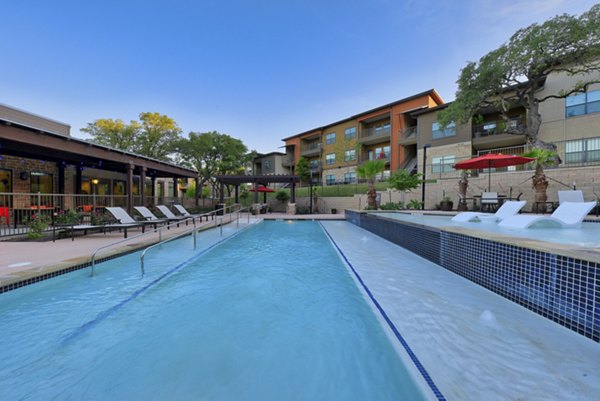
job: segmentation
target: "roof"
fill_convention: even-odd
[[[162,176],[174,176],[197,177],[197,172],[193,169],[181,167],[175,164],[120,150],[92,143],[87,141],[56,133],[44,131],[33,127],[19,124],[4,120],[0,116],[0,145],[4,154],[70,164],[78,164],[83,167],[102,168],[107,170],[120,171],[126,170],[128,164],[135,164],[137,168],[145,167],[151,175]]]
[[[302,136],[313,132],[323,130],[329,127],[340,124],[344,122],[359,118],[366,115],[376,112],[383,109],[390,108],[399,104],[407,102],[420,97],[429,95],[435,98],[438,102],[443,103],[443,100],[434,88],[428,90],[393,102],[385,105],[380,106],[343,119],[320,127],[311,129],[298,134],[287,137],[282,139],[284,141],[294,138]]]

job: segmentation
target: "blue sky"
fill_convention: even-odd
[[[515,30],[562,13],[581,14],[597,1],[577,0],[372,0],[368,1],[294,0],[172,0],[168,1],[136,0],[68,1],[21,0],[3,2],[0,29],[0,102],[70,124],[72,135],[84,138],[79,129],[99,118],[137,119],[140,112],[159,112],[175,119],[185,133],[217,130],[240,139],[250,148],[263,152],[276,151],[283,143],[281,139],[432,88],[436,89],[446,101],[453,100],[459,71],[467,61],[474,61],[507,40]]]

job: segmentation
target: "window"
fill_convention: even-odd
[[[570,164],[592,162],[600,161],[600,138],[592,138],[566,142],[565,147],[565,163]]]
[[[442,130],[438,122],[434,122],[433,124],[432,122],[432,138],[435,139],[439,139],[456,135],[456,127],[455,122],[451,122]]]
[[[326,185],[334,185],[335,183],[335,175],[326,175]]]
[[[319,166],[319,160],[317,159],[313,159],[309,161],[309,167],[312,169],[317,169]]]
[[[390,146],[388,145],[389,146],[378,147],[374,149],[369,150],[369,160],[384,159],[389,159],[390,155]]]
[[[9,193],[13,192],[12,189],[12,171],[7,169],[0,169],[0,193]],[[6,207],[10,205],[11,196],[0,196],[0,206]]]
[[[345,139],[348,140],[352,139],[356,137],[356,127],[345,128]]]
[[[326,164],[329,165],[335,164],[336,160],[336,156],[335,153],[331,153],[326,155]]]
[[[432,157],[432,173],[439,173],[450,172],[454,171],[453,167],[451,166],[455,164],[455,156],[450,156]]]
[[[356,181],[356,173],[354,172],[349,172],[344,174],[344,183],[347,184],[355,183]]]
[[[384,170],[384,171],[376,176],[377,180],[381,181],[385,181],[389,179],[391,174],[390,170]]]
[[[271,161],[267,160],[263,162],[265,163],[264,164],[265,170],[270,170],[271,168]]]
[[[30,172],[30,192],[35,193],[39,192],[43,194],[53,193],[53,179],[51,174],[39,172]]]
[[[326,144],[335,144],[336,140],[336,133],[330,133],[326,134]]]
[[[579,93],[566,97],[566,118],[570,117],[587,114],[598,112],[600,112],[600,90],[591,91],[589,92]]]
[[[354,149],[349,149],[351,150],[346,150],[344,156],[344,161],[347,162],[356,160],[356,150]]]

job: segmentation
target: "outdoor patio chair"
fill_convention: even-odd
[[[596,206],[596,202],[563,202],[550,216],[536,215],[517,215],[506,218],[499,223],[499,227],[508,228],[528,228],[534,225],[546,225],[557,226],[565,228],[576,228],[580,227],[582,222],[589,212]]]
[[[138,227],[142,227],[142,232],[144,232],[146,225],[152,225],[156,230],[158,222],[148,221],[137,221],[126,212],[123,208],[119,207],[104,207],[120,224],[110,224],[105,227],[110,228],[125,228],[123,229]]]
[[[194,216],[177,216],[165,205],[156,205],[157,209],[170,221],[174,221],[178,222],[181,221],[185,221],[186,225],[188,225],[188,222],[191,218],[193,222],[194,220]]]
[[[483,192],[481,198],[481,208],[482,212],[484,208],[489,211],[494,210],[495,210],[499,203],[498,196],[497,192]]]
[[[147,221],[152,222],[159,224],[167,224],[171,221],[168,219],[163,219],[159,218],[150,211],[147,207],[141,206],[135,206],[134,208],[137,212],[141,214],[143,218]]]
[[[564,203],[565,202],[585,202],[583,195],[583,192],[580,190],[561,190],[563,191],[558,191],[558,195],[559,205]]]
[[[177,204],[172,205],[176,208],[179,213],[186,217],[191,217],[195,218],[199,217],[200,218],[200,222],[202,222],[202,217],[206,217],[207,222],[210,215],[206,214],[191,214],[182,206],[184,205]],[[214,215],[211,215],[212,218],[214,218]]]
[[[496,221],[500,221],[510,216],[513,216],[520,212],[526,203],[526,201],[505,201],[502,205],[495,213],[467,212],[463,212],[456,215],[450,220],[457,222],[463,222],[481,220],[480,217],[484,217],[486,221],[489,220]],[[495,217],[495,219],[491,219],[491,217]],[[486,218],[490,216],[490,219]]]

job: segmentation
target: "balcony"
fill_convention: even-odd
[[[377,157],[371,157],[367,154],[362,155],[360,159],[361,164],[362,163],[371,160],[385,160],[387,166],[390,162],[390,155],[385,153],[383,154],[377,155]]]
[[[295,166],[295,161],[293,156],[286,156],[282,158],[282,166],[285,167],[290,168]]]
[[[472,127],[472,144],[475,149],[483,149],[493,147],[508,147],[521,145],[525,143],[525,136],[520,134],[524,133],[526,126],[526,120],[524,116],[509,119],[508,123],[504,120],[499,120],[485,121],[480,124],[474,124]]]
[[[417,126],[411,126],[413,127],[409,127],[402,131],[398,131],[398,144],[401,145],[412,145],[417,143]]]
[[[314,156],[319,156],[321,152],[321,143],[319,142],[311,142],[313,143],[308,143],[301,146],[300,153],[301,156],[309,157]]]
[[[386,142],[389,142],[391,137],[391,127],[385,128],[381,127],[375,127],[365,128],[361,129],[358,140],[358,142],[364,145],[368,145]]]

